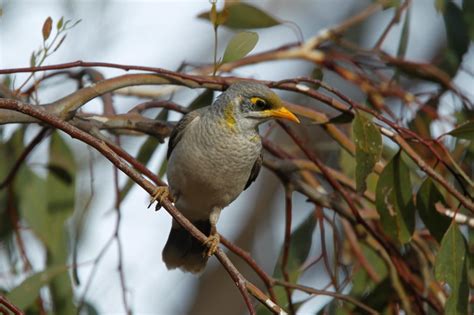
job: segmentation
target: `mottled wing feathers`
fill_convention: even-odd
[[[181,139],[186,128],[194,119],[200,115],[200,111],[199,110],[195,110],[195,111],[190,112],[182,117],[182,118],[177,124],[171,133],[168,146],[167,156],[168,160],[173,150],[177,144]]]
[[[246,190],[256,179],[260,171],[262,163],[263,163],[263,153],[261,152],[259,156],[256,160],[253,166],[248,180],[245,186],[244,190]]]

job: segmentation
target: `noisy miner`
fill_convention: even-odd
[[[209,257],[217,250],[219,239],[216,226],[221,210],[232,202],[256,179],[262,164],[262,145],[257,126],[270,119],[281,118],[299,123],[299,119],[282,105],[282,100],[266,86],[258,83],[240,81],[229,86],[227,90],[220,95],[212,105],[188,113],[180,120],[172,132],[170,137],[167,155],[168,160],[167,175],[171,196],[178,210],[209,238],[205,243],[198,241],[174,220],[167,242],[162,253],[162,257],[168,269],[179,268],[186,272],[197,273],[203,270]],[[168,198],[168,191],[160,189],[155,199]]]

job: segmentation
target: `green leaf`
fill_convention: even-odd
[[[65,40],[67,36],[67,34],[64,34],[58,43],[53,50],[53,52],[57,51],[63,43]]]
[[[7,294],[7,299],[19,308],[24,310],[31,306],[39,295],[39,292],[41,288],[49,283],[56,277],[61,274],[67,271],[66,265],[61,265],[48,268],[44,271],[34,274],[26,279],[18,286],[12,290]]]
[[[49,242],[50,235],[49,230],[49,222],[47,212],[47,192],[46,181],[38,176],[30,170],[24,167],[19,173],[16,182],[15,181],[16,191],[20,194],[19,203],[19,207],[21,215],[28,223],[31,228],[40,239],[43,242],[47,245]]]
[[[55,165],[56,168],[68,173],[72,180],[68,182],[49,171],[46,179],[42,179],[26,168],[22,169],[16,182],[16,189],[21,195],[19,207],[22,215],[35,233],[45,245],[47,250],[47,265],[51,267],[67,263],[68,257],[68,242],[65,223],[72,214],[74,209],[75,179],[75,162],[69,149],[56,131],[51,136],[49,160],[50,165]],[[64,274],[55,278],[51,284],[52,299],[56,314],[71,314],[75,313],[71,283],[68,274]]]
[[[245,31],[238,33],[232,38],[227,46],[223,56],[222,63],[230,62],[233,61],[238,60],[246,56],[249,52],[253,50],[258,41],[258,33]]]
[[[377,284],[370,278],[366,270],[361,266],[353,276],[352,284],[351,295],[359,298],[365,296],[371,292],[375,288]],[[388,270],[386,265],[384,261],[374,249],[363,243],[361,243],[360,246],[362,250],[362,253],[371,266],[375,272],[380,278],[381,281],[386,278],[388,274]]]
[[[35,67],[36,65],[36,55],[34,51],[33,51],[30,57],[30,67]]]
[[[449,134],[455,137],[459,138],[473,141],[474,139],[474,121],[469,121],[464,123],[448,133]]]
[[[42,30],[43,40],[46,41],[49,37],[51,33],[52,27],[52,21],[51,17],[48,17],[45,21],[43,25]]]
[[[314,213],[310,213],[308,217],[292,232],[291,237],[290,247],[286,269],[289,275],[289,281],[296,284],[302,272],[301,267],[308,257],[312,244],[312,237],[317,221]],[[288,302],[285,289],[281,287],[275,287],[275,291],[279,305],[286,306]],[[282,246],[277,264],[276,264],[273,275],[276,278],[283,278],[281,269],[283,250],[284,250]]]
[[[55,165],[51,163],[50,163],[45,167],[52,173],[50,174],[54,175],[65,184],[69,185],[73,182],[74,178],[73,177],[66,169],[59,165]]]
[[[403,245],[409,241],[414,230],[415,224],[415,210],[412,198],[412,186],[411,184],[409,170],[401,158],[400,150],[385,167],[379,177],[376,190],[376,204],[384,231],[389,237]]]
[[[51,136],[50,148],[49,165],[54,165],[57,169],[61,169],[63,174],[67,174],[71,177],[70,181],[65,181],[63,176],[58,177],[58,173],[49,172],[46,179],[47,193],[47,212],[45,215],[48,220],[48,257],[47,262],[48,266],[53,266],[67,263],[68,259],[68,235],[66,229],[66,222],[71,216],[74,210],[75,198],[75,182],[76,164],[71,151],[58,132],[54,132]],[[52,281],[50,287],[56,314],[70,314],[75,313],[75,307],[73,303],[73,295],[71,281],[68,274],[63,274]]]
[[[423,183],[420,188],[417,195],[416,201],[416,205],[419,212],[421,218],[428,229],[433,236],[440,242],[450,225],[451,220],[436,211],[435,204],[439,202],[446,204],[444,198],[434,184],[432,180],[428,177]]]
[[[64,17],[61,17],[59,21],[58,21],[56,25],[56,29],[58,30],[62,29],[64,21]]]
[[[400,58],[404,58],[405,56],[408,45],[409,37],[410,18],[411,8],[409,6],[406,12],[404,23],[402,29],[401,34],[397,55]]]
[[[382,151],[382,138],[380,132],[377,127],[373,124],[371,120],[357,112],[352,126],[353,136],[356,148],[356,184],[357,190],[360,194],[366,190],[366,180],[368,176],[373,170],[375,165],[380,159]]]
[[[456,315],[458,314],[463,315],[468,314],[468,308],[469,292],[467,268],[467,245],[465,240],[458,228],[457,224],[453,223],[448,230],[442,240],[440,249],[435,262],[435,276],[438,281],[444,282],[449,285],[449,296],[446,302],[445,309],[445,314]]]
[[[261,28],[265,28],[275,26],[281,24],[281,22],[275,18],[258,8],[250,4],[246,3],[242,3],[234,3],[228,4],[224,10],[221,14],[225,13],[226,18],[224,21],[220,21],[219,25],[220,24],[232,29],[242,29]],[[205,12],[198,15],[199,18],[204,19],[210,20],[211,18],[210,12]]]
[[[136,157],[137,160],[144,165],[147,165],[153,154],[158,148],[160,144],[160,140],[155,137],[149,136],[145,141],[140,148]],[[123,187],[120,192],[120,199],[123,200],[127,195],[135,183],[129,178],[127,178],[127,181]],[[169,111],[165,109],[162,109],[155,118],[156,120],[167,121],[169,113]]]
[[[441,66],[446,72],[452,76],[456,74],[458,68],[462,61],[464,55],[467,51],[470,43],[468,31],[468,26],[465,21],[462,10],[457,5],[450,1],[446,5],[446,9],[444,13],[444,18],[448,47]]]
[[[0,143],[0,165],[0,182],[4,181],[23,150],[24,150],[23,140],[24,134],[24,128],[20,127],[14,133],[6,143]],[[8,200],[7,189],[0,189],[0,218],[2,218],[0,221],[0,241],[8,240],[13,230],[13,226],[8,213]],[[10,197],[15,199],[17,198],[16,194],[12,194]],[[9,247],[5,246],[8,251]]]
[[[208,106],[212,104],[214,96],[214,91],[209,89],[206,89],[205,91],[192,101],[188,108],[192,111],[193,110]]]
[[[326,122],[322,123],[323,124],[344,124],[352,122],[354,120],[355,116],[352,112],[348,111],[346,111],[336,116],[331,118]]]
[[[378,284],[368,295],[363,297],[361,300],[362,303],[369,306],[382,314],[391,314],[385,311],[390,303],[392,301],[397,299],[397,297],[392,286],[389,278],[386,278]],[[366,312],[357,306],[351,314],[366,314]]]

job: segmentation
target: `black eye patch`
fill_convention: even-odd
[[[250,100],[253,105],[254,105],[256,110],[266,110],[271,108],[270,104],[268,102],[261,98],[257,97],[252,97]]]

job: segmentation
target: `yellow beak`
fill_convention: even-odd
[[[267,116],[272,117],[285,119],[298,123],[300,123],[299,119],[291,112],[287,109],[285,107],[281,107],[277,109],[266,110],[264,111]]]

